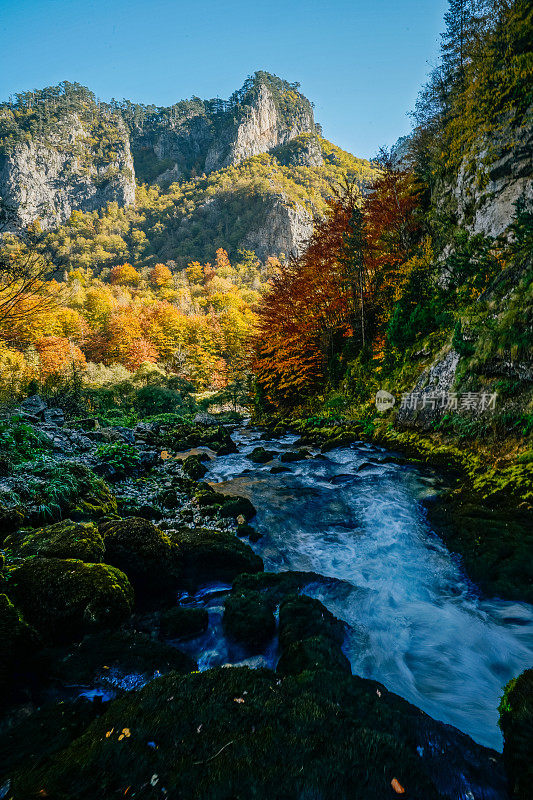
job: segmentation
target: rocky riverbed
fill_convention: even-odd
[[[262,433],[220,424],[216,418],[201,416],[194,421],[166,420],[129,428],[101,428],[93,418],[66,423],[61,412],[33,396],[18,411],[12,424],[30,426],[38,443],[38,457],[15,464],[4,458],[0,485],[3,550],[0,596],[1,682],[4,715],[0,730],[0,797],[92,798],[96,797],[263,798],[385,798],[402,794],[411,798],[508,798],[501,756],[450,725],[429,705],[433,718],[415,706],[394,675],[362,667],[365,652],[380,650],[377,638],[372,645],[346,609],[354,609],[352,585],[367,545],[351,533],[364,523],[364,505],[347,512],[347,485],[363,500],[372,481],[376,493],[388,493],[391,479],[379,473],[378,459],[366,458],[366,469],[352,469],[339,449],[327,463],[341,465],[329,475],[319,450],[295,445],[295,437],[259,440]],[[531,709],[523,699],[531,680],[528,672],[507,694],[504,717],[512,747],[506,743],[506,762],[515,786],[524,776],[524,731]],[[297,484],[311,479],[333,486],[329,503],[308,503],[309,490],[296,492]],[[335,514],[343,516],[351,561],[339,563],[339,537],[331,533]],[[309,513],[330,543],[310,537]],[[404,618],[406,609],[389,607],[390,620]],[[427,649],[429,673],[439,653]],[[443,672],[442,707],[446,708],[446,676]],[[405,561],[407,579],[415,579],[410,564]],[[411,548],[408,558],[427,558]],[[330,553],[330,570],[324,568],[324,556]],[[441,490],[437,476],[430,491]],[[351,562],[351,577],[342,572]],[[279,522],[286,519],[284,539]]]

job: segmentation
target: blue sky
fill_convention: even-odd
[[[417,92],[437,54],[446,0],[281,0],[264,2],[236,0],[70,0],[0,0],[0,99],[7,99],[11,93],[54,84],[64,79],[88,85],[102,100],[127,98],[133,101],[166,105],[194,94],[203,98],[228,97],[253,72],[260,68],[301,84],[301,91],[315,103],[315,114],[327,138],[357,155],[371,157],[381,145],[389,145],[411,128],[407,113],[413,107]]]

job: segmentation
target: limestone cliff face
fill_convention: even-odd
[[[292,206],[287,204],[282,196],[265,203],[264,213],[257,221],[257,225],[250,230],[245,238],[243,243],[245,247],[255,251],[261,259],[272,254],[278,254],[282,253],[286,256],[296,256],[300,254],[309,240],[313,230],[313,220],[306,210],[299,205]]]
[[[453,192],[457,205],[459,222],[473,233],[482,233],[489,236],[495,237],[505,234],[515,214],[515,203],[521,198],[533,202],[533,183],[531,176],[533,161],[533,128],[529,126],[514,131],[510,142],[511,132],[507,131],[480,146],[474,157],[470,157],[464,161],[459,172]],[[468,169],[467,163],[476,163],[475,170]]]
[[[207,103],[186,114],[173,118],[172,114],[150,116],[141,124],[132,128],[132,147],[139,176],[163,184],[196,174],[207,174],[225,167],[236,165],[253,156],[271,151],[292,141],[302,134],[314,132],[315,126],[311,104],[296,92],[291,106],[287,99],[266,82],[258,81],[242,101],[213,112]],[[313,158],[319,157],[313,150]]]
[[[0,154],[0,217],[6,228],[16,230],[38,219],[44,228],[52,227],[68,219],[73,210],[92,211],[103,207],[115,200],[121,207],[135,203],[135,176],[127,131],[122,121],[118,119],[112,147],[105,152],[76,115],[72,115],[44,137],[34,137],[29,141],[19,142],[6,152]]]
[[[222,139],[213,143],[206,156],[205,171],[209,172],[224,167],[237,164],[248,158],[271,150],[287,143],[303,133],[310,132],[314,129],[314,122],[311,108],[303,109],[284,118],[280,112],[271,89],[266,84],[260,84],[257,96],[238,122],[230,128]]]

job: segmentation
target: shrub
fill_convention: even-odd
[[[138,451],[134,446],[120,442],[115,443],[105,444],[98,447],[95,454],[97,458],[114,467],[117,471],[122,473],[134,469],[140,465],[140,457]]]

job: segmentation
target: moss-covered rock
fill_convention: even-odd
[[[110,682],[115,683],[124,676],[134,676],[135,682],[145,682],[157,675],[174,671],[186,673],[196,669],[196,664],[191,657],[172,646],[151,638],[146,634],[133,631],[102,631],[85,637],[80,643],[70,647],[67,654],[57,652],[57,648],[44,654],[42,660],[43,668],[48,661],[47,671],[49,676],[63,684],[89,684]]]
[[[82,560],[86,562],[102,562],[104,554],[104,542],[95,525],[91,523],[76,523],[69,520],[65,520],[56,524],[35,530],[22,531],[7,538],[4,545],[13,555],[21,557],[38,556],[61,558],[72,558]]]
[[[86,632],[93,629],[118,626],[130,615],[133,603],[133,590],[126,576],[119,570],[104,564],[87,564],[78,560],[64,560],[52,558],[35,557],[11,567],[8,585],[10,597],[22,611],[26,620],[37,629],[44,639],[55,641],[80,637]]]
[[[251,548],[237,538],[234,534],[206,529],[183,529],[171,533],[172,540],[177,547],[180,570],[183,582],[189,586],[194,586],[204,582],[219,581],[231,581],[239,574],[243,572],[255,573],[263,570],[263,563],[261,558],[255,554]]]
[[[208,611],[204,608],[184,607],[179,606],[162,612],[160,619],[160,634],[163,638],[178,639],[187,639],[195,637],[207,630],[208,624]]]
[[[126,573],[136,591],[136,597],[139,602],[155,597],[170,596],[177,586],[179,573],[176,548],[169,536],[158,528],[149,520],[134,517],[121,520],[101,520],[99,530],[103,537],[106,550],[106,561]]]
[[[6,728],[0,732],[0,776],[7,779],[18,766],[23,771],[31,766],[40,763],[50,755],[65,748],[76,738],[82,734],[96,717],[103,712],[104,706],[83,698],[72,701],[46,704],[10,727]]]
[[[303,596],[290,596],[281,604],[279,614],[279,640],[281,652],[277,670],[281,674],[298,674],[307,670],[326,670],[351,674],[350,663],[342,651],[341,647],[345,634],[345,626],[318,601],[302,595]]]
[[[463,797],[474,776],[483,786],[478,796],[504,796],[492,757],[497,755],[476,745],[464,735],[434,721],[375,682],[339,675],[333,681],[328,673],[306,673],[281,679],[269,670],[219,669],[182,676],[169,675],[151,682],[141,690],[117,700],[76,741],[44,762],[29,761],[13,775],[10,795],[17,800],[45,792],[50,798],[83,800],[128,795],[154,800],[164,794],[184,800],[239,798],[319,798],[323,800],[382,800],[396,796],[391,784],[394,778],[411,800],[436,800],[460,796],[457,790],[441,791],[443,784],[452,787],[457,775],[461,776],[460,790]],[[477,760],[473,768],[464,751]]]
[[[175,451],[185,451],[197,447],[208,447],[220,455],[235,453],[237,449],[231,437],[230,431],[222,426],[191,424],[184,423],[173,426],[163,433],[161,440],[165,446]]]
[[[261,464],[267,463],[273,459],[277,454],[276,452],[271,450],[266,450],[264,447],[260,446],[255,448],[252,452],[247,455],[247,458],[254,463]]]
[[[225,518],[235,518],[242,516],[248,522],[257,514],[256,509],[248,498],[235,496],[227,497],[220,511],[221,516]]]
[[[261,652],[274,635],[276,628],[276,621],[271,607],[265,595],[258,592],[249,592],[238,594],[232,592],[226,599],[223,620],[224,631],[228,638],[244,647],[250,652],[254,653]]]
[[[24,621],[20,613],[5,594],[0,594],[0,707],[8,697],[15,678],[20,678],[26,663],[38,643],[38,638],[34,629]]]
[[[204,462],[206,460],[201,455],[193,454],[184,459],[182,466],[183,471],[186,476],[194,480],[198,480],[203,477],[207,473],[208,469]]]
[[[435,530],[444,540],[449,548],[462,556],[466,571],[486,594],[533,603],[533,528],[530,517],[518,512],[511,512],[504,509],[487,507],[474,502],[464,490],[459,497],[450,496],[439,499],[436,503],[428,504],[428,518]]]
[[[508,684],[505,690],[500,706],[500,724],[504,737],[504,761],[509,783],[512,800],[527,800],[531,797],[533,786],[533,669],[529,669]]]
[[[281,454],[280,459],[280,463],[289,463],[303,460],[307,459],[311,455],[309,451],[304,449],[296,451],[287,451]]]

